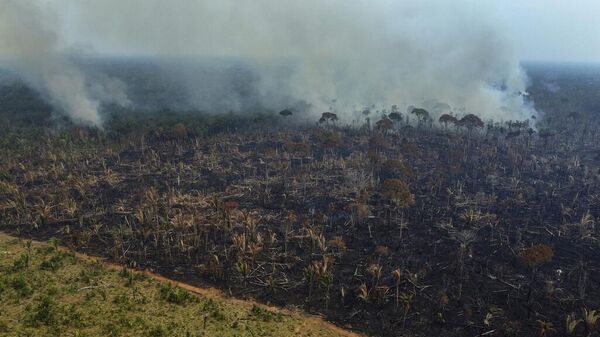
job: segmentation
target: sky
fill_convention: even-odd
[[[600,22],[598,18],[600,11],[600,0],[473,0],[469,2],[475,11],[482,7],[481,12],[490,17],[497,26],[504,32],[511,43],[518,58],[523,61],[590,62],[600,62]],[[78,10],[77,0],[45,0],[58,6],[68,42],[82,48],[92,48],[99,52],[114,53],[128,53],[145,52],[140,46],[125,46],[119,41],[115,32],[120,25],[114,25],[107,16],[98,21],[92,20]],[[143,35],[145,31],[153,29],[144,24],[149,17],[156,17],[155,24],[161,28],[161,16],[177,15],[177,9],[173,8],[165,11],[164,8],[139,12],[134,11],[136,7],[144,6],[144,1],[129,0],[121,3],[134,4],[130,6],[119,7],[117,16],[122,19],[130,18],[134,23],[138,21],[139,25],[133,25],[135,34]],[[104,15],[111,15],[106,10],[111,6],[102,6],[98,13]],[[199,2],[195,0],[184,0],[185,4]],[[87,4],[102,1],[90,0]],[[160,29],[159,35],[168,30]],[[180,23],[185,26],[185,19]],[[177,6],[177,0],[172,5]]]
[[[498,17],[500,23],[510,36],[515,51],[521,60],[528,61],[590,62],[600,63],[600,0],[496,0],[498,8]]]

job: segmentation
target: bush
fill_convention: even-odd
[[[279,313],[274,313],[265,309],[262,308],[256,305],[253,305],[250,312],[252,316],[256,318],[265,322],[269,322],[273,321],[277,322],[281,322],[283,318],[281,314]]]
[[[222,321],[225,320],[225,314],[222,308],[220,308],[216,302],[212,299],[208,299],[204,304],[202,310],[203,312],[207,312],[211,318],[212,318],[218,321]]]
[[[69,304],[68,306],[64,307],[63,312],[61,319],[64,325],[76,327],[81,328],[84,326],[81,313],[75,304]]]
[[[116,337],[121,335],[121,328],[114,323],[112,322],[111,322],[107,324],[102,328],[103,332],[103,336],[110,337]]]
[[[16,276],[10,280],[10,285],[17,293],[20,297],[26,297],[30,296],[33,292],[32,288],[29,285],[23,276],[24,275],[18,275]]]
[[[86,267],[86,268],[81,270],[78,276],[75,281],[81,282],[85,284],[90,284],[97,278],[98,278],[105,273],[105,269],[103,265],[99,262],[94,262]]]
[[[167,283],[162,283],[159,287],[160,298],[170,303],[178,304],[180,305],[185,303],[193,301],[195,298],[186,291],[182,289],[173,286]]]
[[[53,271],[54,272],[56,271],[61,267],[63,258],[64,258],[64,254],[60,253],[55,253],[51,258],[40,263],[39,268],[43,270]]]
[[[149,336],[152,337],[160,337],[167,336],[167,333],[164,327],[159,325],[149,330]]]
[[[39,326],[40,324],[49,325],[53,325],[55,318],[55,305],[51,298],[47,296],[40,298],[35,308],[31,308],[29,305],[27,309],[28,313],[27,322],[32,326]]]
[[[119,276],[126,279],[125,284],[128,288],[133,286],[135,281],[142,281],[146,279],[147,278],[145,274],[141,273],[134,272],[128,271],[130,270],[125,267],[123,267],[119,273]]]
[[[30,258],[29,254],[25,253],[22,253],[13,263],[13,270],[16,271],[22,270],[27,268],[29,264]]]

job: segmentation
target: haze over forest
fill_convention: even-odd
[[[314,115],[333,109],[347,122],[351,119],[350,113],[367,106],[384,107],[399,104],[403,111],[409,106],[422,106],[433,110],[440,106],[459,114],[478,112],[482,117],[500,120],[526,119],[539,114],[525,95],[530,82],[520,63],[525,60],[591,62],[600,59],[600,32],[591,13],[598,13],[600,5],[592,1],[580,1],[570,5],[557,1],[441,1],[301,1],[181,1],[133,0],[125,2],[109,0],[78,2],[62,0],[7,0],[0,5],[0,59],[39,92],[57,110],[67,114],[77,123],[100,126],[103,122],[101,111],[105,105],[135,106],[130,96],[139,83],[131,83],[131,79],[86,67],[76,60],[104,57],[143,57],[158,60],[175,60],[179,67],[166,69],[156,76],[178,83],[177,91],[192,108],[207,111],[243,111],[251,106],[273,111],[289,107]],[[181,66],[182,61],[203,60],[204,67]],[[235,75],[219,71],[236,67]],[[226,61],[225,66],[216,66],[214,60]],[[241,90],[239,81],[248,85]]]

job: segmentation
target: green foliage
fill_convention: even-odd
[[[19,256],[13,263],[13,270],[16,271],[22,270],[27,268],[29,264],[30,259],[30,255],[27,253],[23,253],[19,255]]]
[[[142,274],[126,269],[114,271],[96,262],[85,262],[74,258],[72,264],[67,264],[67,258],[73,255],[52,248],[26,247],[17,240],[0,235],[0,246],[11,254],[0,254],[0,336],[70,336],[75,337],[110,336],[218,336],[229,337],[247,335],[246,331],[254,331],[257,336],[293,336],[294,324],[301,325],[298,318],[281,323],[282,316],[260,308],[219,298],[202,299],[182,289],[166,283],[162,284]],[[13,271],[13,261],[24,252],[29,252],[29,269],[18,271]],[[308,327],[315,337],[326,335],[319,327]],[[189,302],[200,302],[196,305],[185,305]],[[135,284],[139,280],[144,280],[143,284]]]
[[[225,320],[225,314],[222,308],[212,299],[208,299],[204,304],[202,308],[202,312],[208,313],[209,317],[210,317],[218,321],[222,321]]]
[[[128,278],[132,275],[131,274],[128,269],[129,268],[123,267],[119,273],[119,276],[123,278]]]
[[[36,250],[36,252],[40,254],[45,256],[50,254],[55,251],[54,247],[50,246],[45,246],[41,247],[38,247]]]
[[[75,279],[75,281],[81,282],[85,284],[91,284],[94,280],[98,278],[106,272],[103,266],[99,263],[94,263],[87,267],[80,270],[79,275]]]
[[[42,261],[39,266],[40,269],[45,270],[56,272],[61,266],[63,259],[65,258],[65,254],[60,252],[57,252],[49,259]]]
[[[132,287],[136,281],[143,281],[147,279],[147,277],[145,274],[137,272],[131,272],[128,268],[124,267],[123,267],[119,273],[120,277],[125,279],[125,285],[128,287]]]
[[[170,283],[163,283],[159,285],[159,290],[160,298],[170,303],[181,305],[196,300],[190,293],[182,289],[177,287],[173,287]]]
[[[52,245],[51,246],[54,250],[58,250],[58,239],[53,237],[48,240],[48,244]]]
[[[21,298],[30,296],[33,292],[33,290],[22,274],[18,274],[13,277],[9,282],[10,286],[14,289]]]
[[[149,330],[148,335],[151,337],[160,337],[167,336],[167,332],[165,328],[161,325],[159,325],[154,327]]]
[[[10,331],[9,327],[7,323],[1,320],[0,321],[0,333],[8,333]]]
[[[121,335],[121,328],[116,324],[112,322],[107,323],[109,324],[104,325],[102,329],[103,333],[103,336],[110,337],[117,337]]]
[[[275,322],[280,322],[283,320],[283,316],[279,313],[274,313],[265,309],[262,308],[254,304],[250,311],[251,316],[256,319],[266,322],[277,321]]]
[[[55,323],[56,310],[56,306],[52,299],[48,296],[44,296],[38,300],[35,307],[29,306],[26,310],[27,314],[26,316],[26,320],[29,325],[33,327],[37,327],[41,324],[46,325],[51,325]]]
[[[63,308],[61,316],[61,322],[63,325],[76,327],[80,328],[84,327],[83,317],[81,312],[75,304],[70,304]]]
[[[73,333],[73,337],[87,337],[89,336],[85,333],[79,330],[75,330]]]
[[[53,286],[49,286],[46,290],[45,293],[49,296],[54,296],[58,294],[59,293],[59,289]]]

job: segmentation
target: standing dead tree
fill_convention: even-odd
[[[468,114],[459,120],[458,122],[458,126],[465,127],[469,132],[470,135],[474,129],[480,129],[484,127],[484,124],[482,120],[477,116],[473,114]]]
[[[439,123],[444,125],[444,128],[447,128],[448,124],[457,125],[458,121],[459,120],[455,117],[451,115],[447,114],[442,114],[444,115],[441,115],[438,121],[439,121]]]

